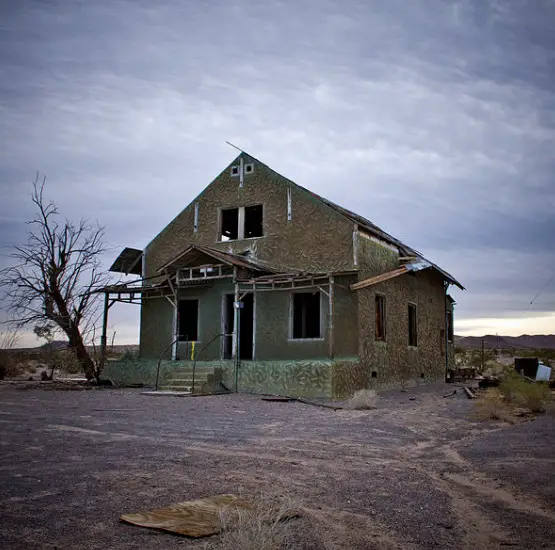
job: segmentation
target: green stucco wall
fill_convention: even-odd
[[[288,291],[256,292],[255,302],[256,314],[255,355],[257,360],[266,360],[321,359],[329,357],[329,306],[328,297],[322,293],[321,298],[322,322],[322,338],[317,340],[294,340],[290,338],[290,310],[292,293]],[[221,332],[222,304],[224,294],[233,294],[234,288],[231,279],[213,281],[207,286],[188,289],[180,289],[179,295],[181,299],[194,298],[199,300],[199,340],[196,344],[195,350],[198,358],[204,360],[215,360],[221,357],[221,342],[220,338],[208,343]],[[163,357],[171,359],[171,345],[173,338],[173,308],[166,299],[145,300],[142,313],[144,320],[141,326],[141,357],[153,359],[158,359],[164,351]],[[353,277],[337,277],[334,286],[334,356],[352,356],[357,354],[358,345],[357,336],[357,295],[348,289],[348,285],[353,281]],[[185,344],[180,344],[178,350],[178,358],[185,359],[187,355]],[[323,290],[329,290],[327,284]]]
[[[241,361],[238,371],[238,391],[305,397],[316,397],[330,399],[340,399],[348,396],[365,385],[360,382],[365,379],[362,367],[356,357],[346,357],[333,360],[269,361]],[[146,387],[155,387],[158,360],[131,360],[108,361],[102,374],[118,385],[142,384]],[[225,388],[235,391],[235,367],[233,361],[200,361],[196,363],[197,372],[220,368],[223,372],[223,386],[217,390]],[[160,366],[159,387],[166,386],[179,369],[187,368],[191,372],[193,363],[189,361],[163,361]]]

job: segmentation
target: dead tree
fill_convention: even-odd
[[[98,381],[100,373],[85,344],[85,337],[96,321],[99,294],[93,291],[107,283],[107,277],[101,270],[101,256],[104,251],[103,238],[104,232],[102,227],[82,219],[77,225],[66,219],[61,221],[57,206],[52,202],[46,202],[43,196],[46,179],[39,182],[38,175],[33,184],[32,200],[37,210],[36,217],[28,222],[30,228],[26,245],[14,246],[14,251],[11,255],[15,264],[0,271],[0,288],[5,291],[3,299],[11,315],[11,321],[19,327],[38,322],[52,322],[64,332],[87,379]]]

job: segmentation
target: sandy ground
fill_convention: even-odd
[[[0,388],[0,548],[97,549],[204,548],[205,543],[119,523],[119,515],[218,493],[239,492],[245,496],[262,493],[294,495],[304,507],[304,517],[291,523],[296,549],[426,549],[555,548],[555,417],[546,416],[514,426],[475,422],[469,418],[471,403],[460,392],[452,398],[442,398],[453,386],[384,393],[377,411],[335,411],[297,403],[265,402],[254,396],[234,395],[190,398],[149,397],[132,390],[65,391],[19,390],[6,384]]]

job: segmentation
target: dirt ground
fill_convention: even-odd
[[[297,549],[426,549],[555,548],[555,417],[545,416],[513,426],[496,423],[477,423],[470,418],[471,402],[460,392],[451,398],[442,397],[454,387],[446,385],[383,393],[377,411],[335,411],[294,402],[266,402],[257,397],[239,394],[207,397],[153,397],[141,395],[140,390],[22,391],[8,385],[0,386],[0,547],[12,549],[141,549],[204,548],[206,543],[119,523],[119,515],[228,491],[248,496],[264,493],[296,496],[303,508],[303,518],[290,522]]]

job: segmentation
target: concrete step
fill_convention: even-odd
[[[192,392],[192,386],[186,385],[180,385],[166,384],[168,385],[161,386],[160,385],[159,390],[164,391],[185,392]]]
[[[193,375],[181,375],[179,376],[166,377],[168,383],[188,383],[193,384]],[[203,383],[208,381],[209,376],[204,376],[196,374],[194,378],[194,383]]]
[[[164,369],[168,374],[183,375],[192,375],[194,369],[190,368],[182,368],[184,367],[174,368],[168,367]],[[195,369],[195,375],[207,375],[212,374],[216,371],[213,369],[203,368],[205,369]]]

